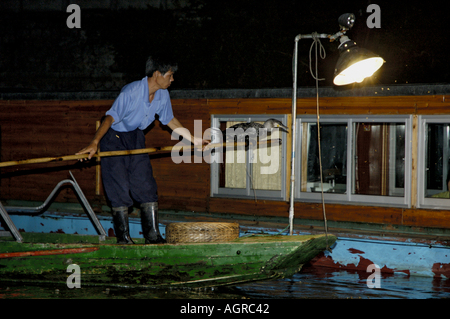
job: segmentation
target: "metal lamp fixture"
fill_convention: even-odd
[[[380,57],[373,53],[365,49],[359,48],[354,41],[350,40],[344,33],[353,27],[355,20],[355,15],[351,13],[347,13],[342,15],[337,19],[341,30],[333,35],[315,33],[303,35],[300,34],[295,37],[295,44],[293,62],[293,85],[292,108],[292,131],[293,136],[292,140],[291,159],[291,178],[290,201],[289,215],[290,233],[292,236],[293,232],[295,173],[295,166],[296,126],[297,84],[298,48],[298,40],[307,38],[313,39],[316,44],[322,38],[327,38],[331,41],[340,40],[339,50],[340,54],[335,70],[335,76],[333,82],[336,85],[346,85],[357,82],[361,82],[366,78],[371,76],[382,66],[385,61]],[[317,107],[318,105],[318,79],[317,74],[312,76],[316,79],[317,99]],[[324,218],[326,225],[325,211],[324,209]],[[316,73],[317,71],[317,61],[316,63]],[[319,122],[319,113],[317,116]]]
[[[333,82],[336,85],[345,85],[357,82],[360,83],[366,78],[372,76],[383,64],[385,60],[368,50],[358,47],[355,42],[351,40],[345,35],[340,38],[341,45],[339,46],[340,56],[336,65],[335,72],[335,76]]]
[[[345,34],[345,32],[353,27],[355,21],[355,17],[353,13],[346,13],[341,15],[338,19],[341,31],[330,37],[331,41],[340,36],[340,43],[339,47],[340,56],[336,65],[333,83],[336,85],[347,85],[355,82],[360,83],[366,78],[372,76],[383,64],[385,62],[382,58],[368,50],[358,47],[355,42],[349,39]]]

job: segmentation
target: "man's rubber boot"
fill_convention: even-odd
[[[158,202],[150,202],[141,204],[141,222],[144,236],[145,240],[145,244],[155,244],[166,243],[166,240],[164,240],[159,231],[158,212]]]
[[[134,243],[130,236],[129,231],[128,208],[129,207],[113,207],[112,210],[114,229],[116,236],[118,244],[134,244]]]

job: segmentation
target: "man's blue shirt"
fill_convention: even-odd
[[[162,124],[166,125],[174,118],[169,93],[166,89],[160,89],[156,91],[153,101],[149,103],[149,97],[148,78],[146,77],[139,81],[135,81],[124,86],[110,109],[105,114],[114,117],[114,121],[111,127],[116,131],[121,132],[131,132],[138,128],[142,130],[146,129],[155,119],[155,114],[158,114],[159,120]]]

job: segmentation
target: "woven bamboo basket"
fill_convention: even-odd
[[[239,237],[239,223],[207,222],[181,222],[179,223],[171,223],[166,226],[166,241],[169,243],[189,243],[212,242],[224,242],[233,240]]]

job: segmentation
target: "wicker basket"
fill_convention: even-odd
[[[239,223],[205,222],[181,222],[179,223],[172,223],[167,225],[166,230],[166,241],[169,243],[189,243],[212,242],[224,242],[233,240],[239,237]]]

